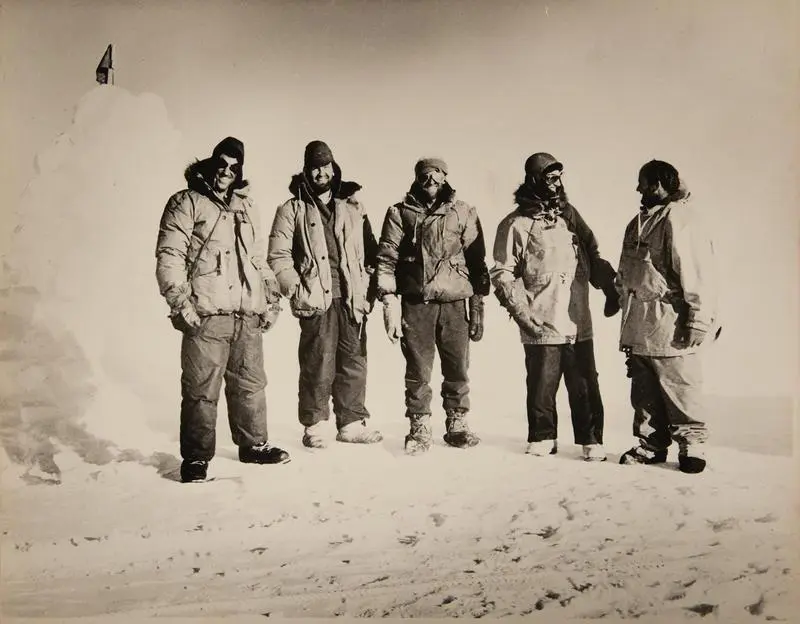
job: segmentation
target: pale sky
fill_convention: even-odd
[[[0,0],[0,34],[3,69],[3,203],[14,202],[32,173],[33,156],[69,126],[78,100],[94,86],[94,69],[108,43],[115,45],[116,84],[134,93],[150,92],[162,97],[171,120],[182,136],[185,159],[206,155],[220,138],[233,134],[246,142],[246,172],[270,218],[276,205],[286,198],[289,176],[301,167],[303,146],[314,138],[328,141],[346,177],[364,184],[363,199],[377,229],[387,206],[400,198],[410,183],[415,159],[438,154],[450,164],[451,182],[463,199],[478,206],[491,247],[496,223],[512,208],[511,193],[521,180],[524,158],[536,151],[550,151],[566,164],[565,184],[573,202],[596,232],[604,255],[616,265],[622,233],[639,204],[635,190],[637,169],[651,157],[671,161],[712,216],[723,272],[722,287],[727,343],[713,356],[735,383],[753,379],[752,394],[793,389],[797,380],[798,255],[797,219],[798,3],[791,1],[582,1],[228,2],[218,1]],[[179,166],[175,172],[176,191],[182,181]],[[725,371],[713,383],[725,386]]]

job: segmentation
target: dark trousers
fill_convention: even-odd
[[[631,378],[631,403],[634,410],[633,432],[643,446],[653,451],[664,450],[671,444],[672,440],[689,445],[703,443],[707,437],[706,423],[697,419],[702,409],[702,369],[697,353],[674,357],[654,357],[630,355],[628,361],[629,374]]]
[[[366,327],[353,320],[340,298],[334,298],[330,307],[324,313],[308,318],[300,319],[301,332],[298,351],[300,369],[299,382],[299,407],[298,414],[300,423],[307,427],[329,418],[329,402],[332,396],[337,429],[370,416],[365,406],[367,367]]]
[[[443,379],[441,393],[444,410],[457,409],[466,411],[470,407],[468,394],[469,334],[466,306],[464,300],[445,303],[422,303],[412,302],[402,299],[402,329],[401,348],[406,361],[405,389],[406,414],[431,414],[432,391],[430,385],[435,353],[438,349]]]
[[[602,444],[603,438],[604,414],[593,350],[593,340],[588,340],[572,344],[544,345],[524,344],[527,381],[528,442],[557,439],[558,418],[556,404],[556,396],[562,374],[567,388],[575,443],[580,445],[593,444]]]
[[[217,405],[223,380],[233,442],[238,446],[258,445],[267,441],[267,409],[264,389],[267,383],[263,360],[263,341],[259,318],[255,316],[239,317],[221,315],[205,317],[200,329],[192,334],[183,334],[181,354],[182,374],[181,381],[182,395],[180,433],[181,456],[187,460],[210,460],[215,454]]]

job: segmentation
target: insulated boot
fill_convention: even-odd
[[[181,465],[180,471],[181,481],[184,483],[201,482],[207,480],[207,474],[208,462],[201,460],[184,460]]]
[[[272,464],[287,463],[291,460],[289,454],[285,451],[277,447],[272,446],[268,442],[254,446],[239,446],[239,459],[241,463]]]
[[[681,441],[679,443],[679,452],[678,459],[680,471],[689,474],[696,474],[702,472],[706,466],[706,461],[702,450],[699,445],[691,445]]]
[[[446,432],[443,437],[444,440],[448,445],[459,448],[466,448],[475,446],[480,442],[480,438],[469,429],[466,419],[466,411],[462,410],[448,410],[446,418]]]
[[[528,442],[525,453],[530,455],[541,456],[553,455],[557,454],[557,440],[544,440],[540,441]]]
[[[654,451],[639,445],[623,453],[619,463],[624,465],[643,464],[656,464],[666,462],[667,456],[667,449]]]
[[[371,444],[380,442],[383,438],[382,434],[378,431],[367,427],[365,420],[355,421],[341,427],[337,433],[336,440],[340,442],[363,444]]]
[[[599,462],[606,461],[606,454],[602,444],[589,444],[587,445],[583,445],[583,459],[586,461],[592,461]]]
[[[302,443],[306,448],[321,449],[326,448],[326,443],[324,438],[321,433],[321,429],[324,425],[324,421],[320,421],[311,426],[305,427],[304,434],[302,438]]]
[[[410,455],[414,455],[426,452],[432,447],[432,432],[430,424],[430,414],[411,414],[408,416],[410,423],[410,432],[405,438],[405,452]]]

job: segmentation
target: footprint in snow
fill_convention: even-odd
[[[341,540],[328,542],[331,547],[335,547],[339,546],[343,544],[348,544],[354,541],[352,537],[347,534],[343,534]]]
[[[714,605],[706,603],[701,603],[696,605],[685,607],[686,610],[690,611],[699,615],[703,617],[717,612],[718,605]]]
[[[766,602],[763,595],[761,595],[758,601],[745,607],[748,612],[752,615],[757,616],[762,615]]]
[[[706,521],[708,525],[715,533],[718,532],[734,529],[738,527],[738,522],[734,517],[730,517],[722,520],[717,521],[709,520]]]
[[[439,513],[431,513],[429,516],[432,520],[435,526],[438,527],[442,526],[445,523],[447,516],[443,514]]]
[[[558,533],[559,527],[553,527],[548,525],[541,530],[535,533],[537,535],[543,539],[548,539],[552,537]]]
[[[565,510],[567,516],[567,520],[573,520],[575,517],[571,509],[572,503],[565,498],[562,498],[558,504],[561,508]]]
[[[666,600],[671,601],[680,600],[686,597],[686,593],[682,587],[680,588],[673,588],[665,597]]]

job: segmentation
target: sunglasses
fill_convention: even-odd
[[[242,171],[242,167],[240,163],[231,164],[226,161],[222,159],[218,159],[216,163],[216,168],[218,172],[223,172],[229,169],[233,174],[238,174]]]

